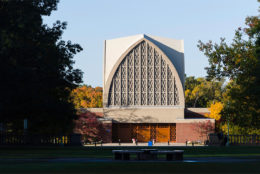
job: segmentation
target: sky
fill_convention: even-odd
[[[62,39],[68,41],[82,45],[83,51],[74,56],[75,63],[74,67],[80,69],[84,72],[83,79],[83,83],[94,87],[99,86],[103,86],[103,60],[104,40],[106,40],[139,34],[146,34],[150,35],[184,40],[185,72],[187,76],[204,77],[207,75],[204,68],[208,65],[208,58],[197,48],[198,40],[205,42],[211,41],[219,43],[220,37],[224,37],[229,44],[231,42],[235,31],[238,27],[245,27],[244,21],[247,16],[254,16],[258,15],[258,5],[257,0],[168,0],[73,0],[60,0],[57,11],[52,12],[51,16],[44,17],[44,22],[50,26],[57,20],[64,21],[68,23],[67,29],[64,31]]]

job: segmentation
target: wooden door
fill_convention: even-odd
[[[169,139],[170,141],[170,128],[169,124],[158,124],[157,128],[156,129],[156,142],[168,142]]]
[[[146,142],[150,141],[150,129],[149,124],[141,124],[139,125],[138,126],[137,136],[138,142]]]
[[[132,132],[131,129],[131,125],[129,124],[118,124],[118,131],[117,129],[118,133],[117,131],[118,136],[118,140],[119,138],[121,142],[131,142],[132,137],[130,136],[132,136],[131,133]]]

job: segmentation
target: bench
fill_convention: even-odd
[[[143,151],[137,150],[112,150],[112,153],[114,153],[114,159],[117,160],[130,160],[130,154],[136,154],[139,160],[139,158],[141,153],[143,153]]]
[[[159,151],[155,149],[142,149],[140,150],[115,150],[111,151],[114,153],[114,159],[117,160],[130,160],[130,155],[132,154],[136,154],[138,160],[155,160],[159,159],[157,157],[158,154],[165,154],[166,156],[166,160],[168,161],[179,160],[183,160],[183,155],[184,151],[182,150],[163,150]]]
[[[166,156],[166,160],[168,161],[179,160],[183,160],[183,155],[184,151],[182,150],[161,150],[163,151],[152,152],[150,153],[165,154]]]
[[[158,153],[155,153],[159,151],[156,149],[141,149],[142,153],[138,154],[138,160],[157,160],[157,154]]]

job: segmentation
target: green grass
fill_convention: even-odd
[[[85,147],[0,147],[0,158],[112,158],[112,149],[141,149],[145,147]],[[260,146],[244,147],[235,146],[233,147],[174,147],[156,147],[156,149],[180,149],[184,150],[184,157],[207,157],[220,156],[225,157],[225,156],[229,157],[246,156],[260,156]],[[153,148],[155,147],[150,147]]]
[[[87,163],[17,163],[6,165],[0,165],[0,169],[1,173],[77,173],[132,173],[136,174],[143,173],[157,173],[161,174],[166,173],[248,173],[259,173],[259,163],[254,162],[252,163],[173,163],[175,162],[169,163],[170,162],[162,163],[151,162],[145,163],[140,163],[136,162],[132,163],[126,162],[98,163],[91,162]]]
[[[216,162],[204,163],[198,162],[194,163],[172,162],[126,162],[122,161],[114,162],[116,161],[106,162],[47,162],[46,159],[59,158],[96,158],[109,159],[113,158],[111,150],[116,149],[130,149],[145,148],[143,147],[113,147],[115,148],[107,147],[0,147],[0,173],[136,173],[134,174],[143,173],[211,173],[260,173],[260,161],[248,162],[224,163]],[[260,147],[242,147],[236,146],[234,147],[159,147],[156,149],[182,149],[185,151],[184,158],[189,158],[194,157],[198,158],[203,157],[232,157],[255,158],[260,158]],[[22,158],[28,159],[41,158],[44,160],[29,160],[31,161],[19,160]],[[14,158],[18,160],[9,160]]]

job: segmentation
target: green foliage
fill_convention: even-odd
[[[62,34],[66,27],[66,23],[58,21],[49,27],[43,23],[42,16],[49,16],[53,10],[57,8],[57,0],[50,1],[48,0],[34,0],[28,1],[15,0],[11,1],[0,1],[0,16],[2,16],[0,24],[0,56],[1,60],[0,69],[0,79],[1,83],[0,88],[0,120],[6,123],[12,123],[18,120],[28,119],[29,132],[40,133],[64,133],[72,130],[72,120],[75,116],[75,112],[73,104],[69,103],[70,91],[76,87],[78,83],[81,83],[82,75],[81,71],[73,68],[73,56],[83,49],[77,44],[72,44],[70,41],[66,42],[61,39]],[[13,128],[17,126],[13,124]]]
[[[220,81],[216,80],[207,81],[205,78],[196,78],[196,79],[192,76],[188,77],[186,77],[185,84],[185,101],[186,107],[210,107],[211,103],[213,103],[217,101],[221,101],[222,93],[223,80]]]
[[[212,79],[215,78],[220,79],[226,77],[233,80],[235,79],[240,82],[241,81],[246,81],[246,80],[250,82],[251,79],[247,78],[248,76],[252,74],[253,70],[248,67],[254,67],[257,61],[254,55],[254,43],[250,40],[243,40],[243,33],[240,28],[235,32],[235,36],[230,46],[226,43],[224,38],[221,38],[220,44],[213,44],[211,40],[205,44],[200,41],[198,46],[200,50],[204,52],[204,53],[209,59],[210,67],[205,68],[208,74],[208,79]]]
[[[199,42],[198,47],[208,57],[210,66],[206,68],[208,75],[208,79],[218,78],[216,79],[227,78],[230,80],[223,95],[224,108],[222,112],[222,117],[224,121],[229,120],[242,129],[247,130],[250,128],[255,129],[260,129],[260,85],[259,81],[260,75],[260,58],[260,41],[259,37],[260,33],[260,23],[258,17],[247,17],[246,22],[248,27],[243,30],[240,27],[236,32],[233,41],[229,46],[222,37],[219,44],[213,44],[211,40],[207,43]]]
[[[229,134],[232,135],[255,135],[253,134],[257,135],[260,135],[260,129],[252,128],[247,128],[241,127],[232,123],[230,123],[229,127]],[[220,126],[221,133],[222,131],[225,135],[226,134],[228,133],[228,128],[227,123],[225,123]]]

